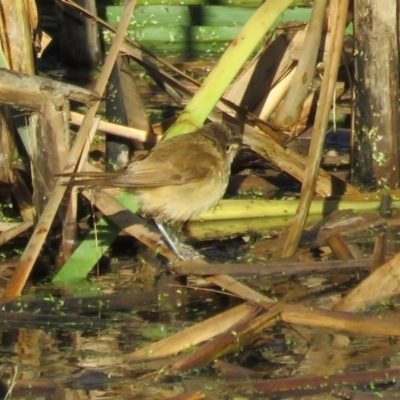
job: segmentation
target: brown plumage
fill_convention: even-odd
[[[126,188],[136,196],[141,206],[141,212],[152,216],[163,222],[170,221],[181,222],[198,215],[217,203],[225,192],[229,179],[231,164],[239,146],[239,141],[234,136],[230,128],[218,123],[211,123],[191,133],[160,141],[151,151],[145,159],[132,162],[122,172],[108,173],[80,173],[63,175],[77,178],[86,177],[86,179],[78,179],[70,182],[69,185],[89,186],[116,187]]]

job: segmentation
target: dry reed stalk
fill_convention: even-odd
[[[22,222],[11,228],[1,233],[0,234],[0,245],[1,245],[11,240],[17,236],[31,228],[33,225],[33,220],[29,221],[26,221]]]
[[[180,332],[136,351],[126,356],[125,360],[129,362],[143,360],[151,358],[159,358],[169,356],[185,350],[216,336],[226,331],[232,326],[242,319],[253,314],[255,308],[251,305],[246,303],[231,309],[192,326]]]
[[[36,215],[40,216],[45,206],[46,201],[49,199],[56,184],[56,179],[54,175],[62,171],[68,153],[69,141],[69,130],[68,119],[69,105],[66,97],[61,100],[59,98],[57,103],[52,100],[42,103],[38,112],[31,114],[29,118],[29,133],[28,137],[29,149],[29,157],[32,171],[33,201],[33,205],[35,209]],[[73,240],[76,238],[64,238],[64,240]]]
[[[344,261],[338,260],[305,262],[297,261],[283,261],[263,263],[253,263],[211,264],[206,265],[195,260],[190,260],[183,261],[178,264],[173,266],[173,271],[180,275],[191,275],[208,276],[212,275],[225,274],[243,276],[253,275],[262,276],[284,275],[287,276],[294,275],[311,274],[316,272],[325,273],[330,271],[367,269],[371,267],[373,261],[369,258],[363,258]]]
[[[294,56],[295,51],[299,52],[299,46],[303,49],[305,36],[303,31],[298,31],[291,40],[281,60],[272,83],[270,92],[265,95],[263,100],[259,103],[253,112],[256,115],[261,119],[265,121],[269,119],[287,93],[295,75],[297,68],[297,62],[293,62],[299,58]]]
[[[16,202],[21,216],[24,221],[33,221],[35,217],[35,210],[32,203],[32,194],[31,189],[25,181],[21,170],[15,168],[13,171],[14,179],[13,183],[13,187],[11,191],[14,198]]]
[[[342,309],[333,311],[315,307],[311,308],[308,306],[290,304],[281,304],[281,318],[284,322],[310,326],[315,326],[349,331],[350,332],[371,335],[400,336],[400,320],[394,319],[391,315],[386,316],[370,314],[354,314],[350,312],[346,312]],[[353,311],[348,309],[345,311]]]
[[[338,302],[334,308],[334,310],[355,312],[365,308],[374,306],[380,303],[388,300],[394,296],[400,294],[400,253],[397,253],[394,257],[384,264],[379,267],[353,289],[343,298]]]
[[[386,247],[387,237],[387,233],[385,232],[381,232],[376,238],[375,244],[374,246],[372,263],[370,271],[373,272],[381,266],[385,261]]]
[[[19,225],[21,223],[19,222],[10,222],[0,221],[0,232],[4,232]],[[26,222],[25,220],[24,222]]]
[[[320,86],[318,86],[307,98],[304,102],[300,115],[296,124],[292,128],[290,132],[290,136],[287,141],[290,141],[294,139],[307,128],[310,118],[310,113],[314,108],[314,99],[318,98],[320,91]],[[341,82],[336,85],[335,93],[334,97],[335,101],[339,100],[346,91],[345,84]]]
[[[268,96],[266,100],[259,111],[257,109],[255,112],[260,118],[266,121],[272,114],[278,106],[287,93],[297,73],[297,67],[293,66],[288,74],[284,77],[282,79],[268,94]]]
[[[30,74],[35,74],[35,69],[33,53],[31,29],[29,17],[26,7],[25,0],[16,0],[14,1],[4,1],[0,2],[0,10],[2,17],[0,20],[0,29],[1,45],[9,64],[9,68],[13,70]]]
[[[100,121],[98,128],[98,130],[107,133],[126,138],[143,142],[147,141],[147,132],[143,130],[133,128],[116,124],[111,122],[105,121]],[[85,116],[81,114],[76,112],[70,111],[70,123],[74,125],[80,126],[82,123]]]
[[[351,251],[350,247],[349,246],[343,238],[343,237],[340,233],[336,233],[331,236],[329,236],[326,240],[327,243],[335,257],[339,259],[340,260],[351,260],[355,258]]]
[[[290,56],[291,48],[291,42],[286,35],[280,35],[277,39],[261,50],[246,66],[232,85],[228,88],[223,97],[225,100],[229,100],[235,104],[256,114],[254,111],[259,103],[262,103],[266,93],[278,83],[288,72],[293,67],[294,63]],[[234,111],[227,107],[222,108],[230,115],[235,115]]]
[[[192,392],[186,392],[178,395],[167,398],[164,400],[202,400],[206,398],[205,394],[204,394],[200,392],[190,393]]]
[[[286,128],[293,126],[297,121],[302,110],[304,101],[308,93],[310,84],[314,76],[317,58],[321,42],[322,32],[324,23],[327,0],[321,0],[314,2],[310,21],[308,25],[301,55],[297,66],[296,71],[285,98],[276,111],[274,122],[275,126]]]
[[[24,0],[25,2],[25,6],[29,19],[31,31],[32,35],[35,32],[38,27],[39,23],[39,17],[37,8],[35,0]]]
[[[101,121],[100,117],[94,117],[91,125],[86,139],[82,149],[81,155],[77,164],[76,170],[78,171],[82,171],[83,167],[88,164],[87,163],[87,157],[89,153],[90,149],[90,146],[93,140]]]
[[[340,63],[348,10],[349,4],[349,0],[337,0],[330,3],[330,15],[332,38],[333,38],[326,61],[326,66],[321,86],[321,92],[314,125],[314,129],[305,171],[305,178],[302,185],[299,206],[290,231],[284,246],[282,253],[282,258],[292,256],[296,251],[305,224],[316,187],[317,177],[321,160],[327,125],[335,88],[338,71]]]
[[[15,144],[13,136],[9,128],[12,126],[12,119],[10,116],[9,109],[5,106],[0,106],[0,147],[1,151],[0,164],[0,182],[8,184],[14,180],[12,171],[11,166],[12,155],[15,150]]]
[[[376,394],[377,391],[368,392],[359,388],[376,387],[386,387],[393,382],[397,382],[400,377],[400,368],[390,369],[383,367],[382,369],[375,371],[368,370],[359,372],[348,371],[338,374],[331,374],[318,371],[318,373],[305,376],[274,379],[269,379],[257,380],[253,379],[241,380],[231,380],[224,384],[220,382],[220,388],[226,392],[235,393],[236,397],[242,396],[248,396],[249,393],[256,393],[258,398],[272,398],[287,399],[298,398],[321,399],[323,398],[331,400],[340,398],[358,400],[362,399],[367,400],[374,399],[378,396],[388,400],[397,398],[385,391]]]
[[[22,73],[5,69],[0,69],[0,80],[2,83],[0,87],[0,101],[16,107],[41,112],[43,106],[48,102],[52,103],[59,107],[65,102],[65,98],[82,103],[89,107],[100,101],[101,97],[93,91],[69,84],[33,75],[29,75]]]
[[[78,209],[77,188],[72,188],[70,199],[64,219],[63,230],[63,239],[59,251],[59,256],[57,260],[59,265],[64,265],[67,260],[69,259],[76,247],[74,239],[77,237],[77,213]],[[85,162],[89,152],[91,143],[97,131],[100,121],[100,117],[95,117],[91,126],[77,166],[78,171],[82,170],[82,167]],[[64,240],[69,238],[71,240]]]
[[[248,301],[254,305],[268,310],[276,304],[276,301],[265,296],[243,284],[238,281],[234,278],[229,275],[216,275],[205,278],[210,282],[220,287],[225,291],[227,291],[243,299]]]
[[[20,295],[25,285],[46,238],[63,197],[67,187],[61,185],[63,178],[57,180],[56,186],[40,218],[33,234],[20,260],[20,262],[13,276],[7,285],[4,296],[3,301]],[[130,21],[136,2],[135,0],[130,0],[126,3],[123,17],[118,27],[116,35],[104,64],[103,69],[96,85],[95,90],[101,97],[105,89],[114,64],[119,51],[120,45],[124,39],[124,35]],[[79,130],[75,141],[69,153],[66,167],[64,172],[71,172],[74,170],[86,141],[87,136],[100,103],[98,100],[94,105],[90,107]]]

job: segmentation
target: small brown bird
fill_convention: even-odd
[[[228,184],[232,162],[241,143],[229,127],[218,123],[210,123],[191,133],[177,136],[161,141],[153,148],[145,159],[133,162],[120,172],[110,173],[87,173],[67,174],[63,176],[86,177],[90,178],[72,181],[70,185],[88,186],[119,187],[127,189],[137,197],[143,214],[152,216],[159,222],[182,222],[199,215],[214,205],[222,198]]]

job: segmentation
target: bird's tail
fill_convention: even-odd
[[[54,175],[58,177],[73,178],[75,179],[63,182],[63,185],[70,186],[77,186],[94,187],[98,186],[105,187],[114,187],[118,186],[115,181],[117,176],[119,176],[119,174],[115,172],[110,173],[104,172],[75,172],[71,173],[66,173]]]

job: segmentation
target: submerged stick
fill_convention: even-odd
[[[52,195],[45,207],[43,212],[32,236],[22,256],[19,264],[13,276],[7,285],[3,301],[20,295],[24,287],[44,243],[67,187],[60,185],[65,178],[59,178]],[[123,41],[125,32],[129,24],[136,2],[135,0],[130,0],[126,5],[123,17],[118,27],[116,35],[104,64],[102,72],[96,85],[95,90],[98,94],[102,95],[105,89],[114,64],[119,51],[120,45]],[[75,141],[69,153],[67,165],[63,172],[72,172],[75,168],[77,162],[81,154],[84,145],[86,141],[87,135],[100,103],[98,100],[88,111],[78,133]]]

